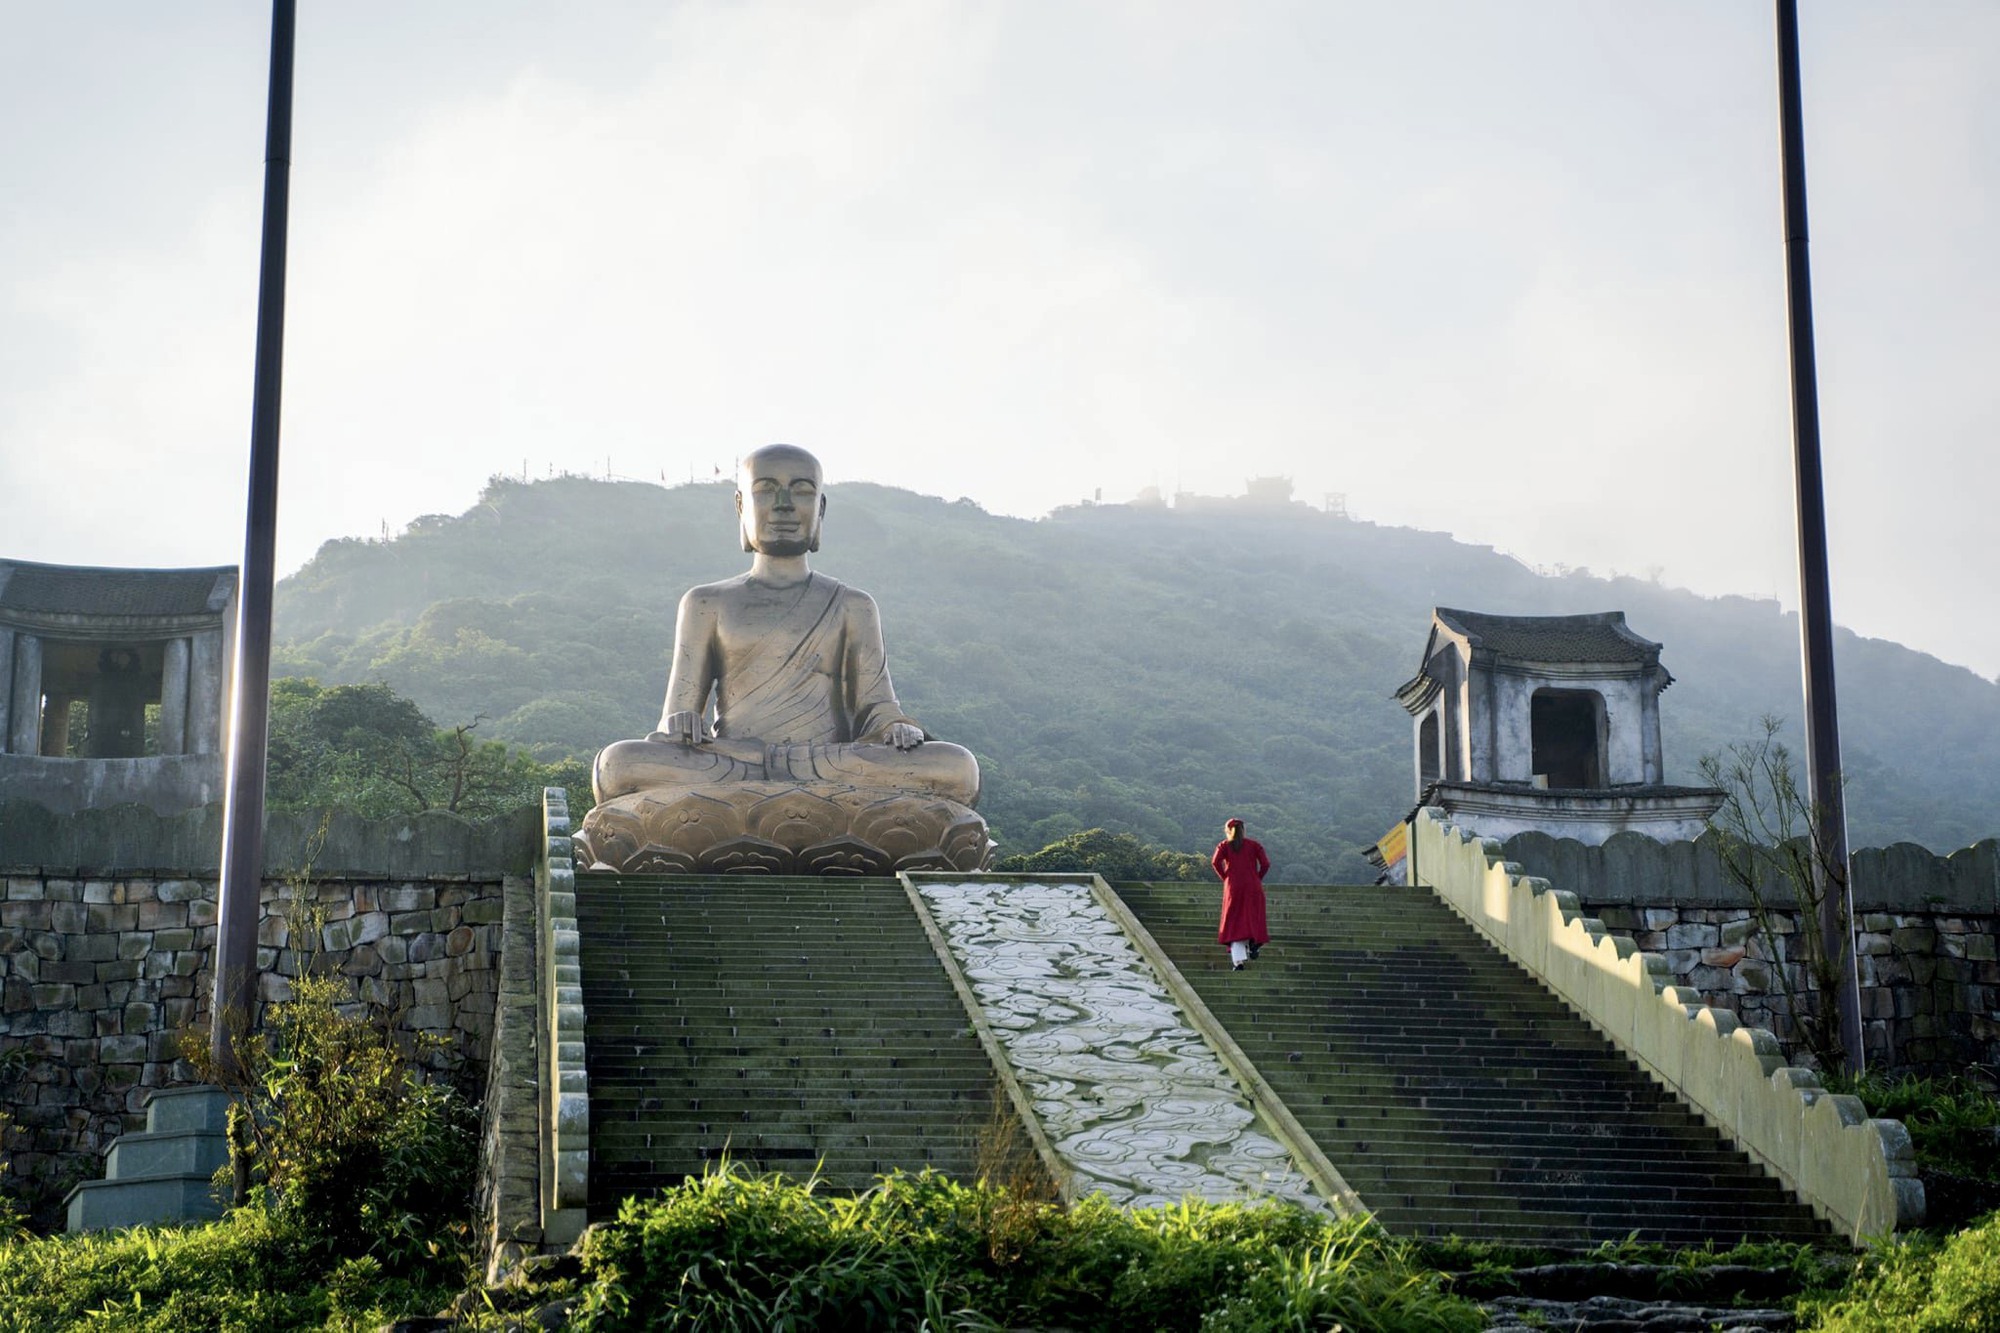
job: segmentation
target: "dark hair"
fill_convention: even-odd
[[[1231,818],[1226,821],[1226,828],[1229,834],[1228,841],[1233,845],[1239,845],[1244,838],[1244,822],[1239,818]]]

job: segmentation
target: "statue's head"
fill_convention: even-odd
[[[742,460],[736,501],[744,550],[777,556],[797,556],[818,550],[825,505],[819,461],[808,451],[793,445],[776,444],[757,449]]]

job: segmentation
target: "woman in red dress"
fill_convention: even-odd
[[[1262,879],[1272,865],[1261,844],[1244,836],[1242,819],[1230,818],[1225,825],[1226,837],[1216,847],[1210,864],[1224,885],[1218,941],[1229,948],[1233,970],[1242,970],[1269,939]]]

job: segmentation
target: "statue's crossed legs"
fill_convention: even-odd
[[[636,791],[686,788],[742,782],[788,782],[804,787],[842,785],[936,795],[969,807],[978,801],[980,772],[975,758],[967,749],[947,742],[927,741],[906,751],[881,743],[819,743],[775,744],[718,738],[694,746],[657,732],[645,739],[616,742],[599,752],[593,772],[593,786],[599,804]]]

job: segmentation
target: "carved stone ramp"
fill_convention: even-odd
[[[590,873],[576,875],[590,1098],[590,1215],[609,1216],[623,1197],[674,1186],[727,1154],[752,1169],[819,1176],[828,1190],[865,1190],[879,1172],[930,1166],[964,1180],[974,1176],[977,1137],[989,1118],[996,1075],[900,883],[892,879],[637,877]]]
[[[1268,890],[1272,942],[1244,972],[1232,972],[1214,936],[1220,889],[1211,885],[1118,885],[1118,893],[1376,1218],[1393,1233],[1588,1246],[1629,1236],[1667,1244],[1731,1243],[1741,1238],[1829,1242],[1833,1234],[1802,1205],[1524,972],[1484,941],[1427,891],[1396,888],[1271,886]]]

